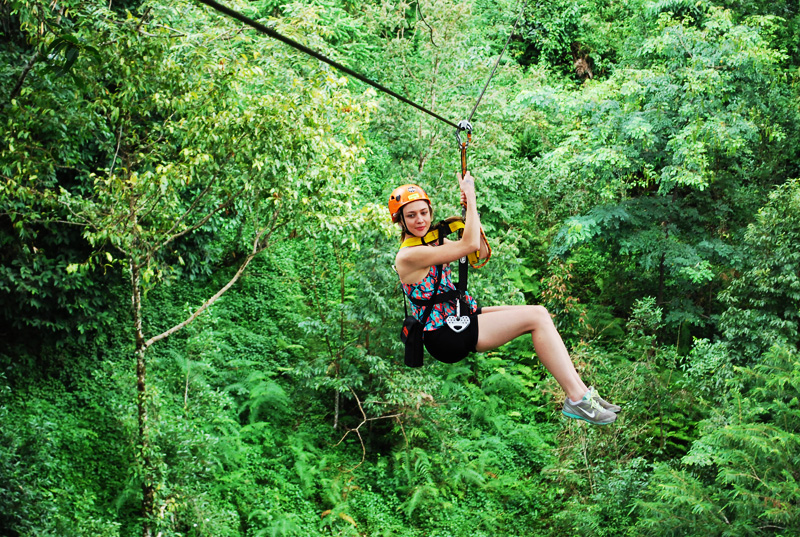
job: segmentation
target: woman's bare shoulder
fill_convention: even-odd
[[[396,264],[420,259],[425,257],[430,252],[431,248],[424,245],[418,245],[416,246],[410,246],[401,248],[397,253],[395,259]]]
[[[397,271],[401,281],[405,284],[412,284],[417,283],[423,279],[429,270],[431,263],[426,263],[426,251],[431,250],[430,248],[421,245],[417,246],[403,248],[396,254],[395,263],[395,270]]]

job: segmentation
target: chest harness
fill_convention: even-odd
[[[445,317],[445,323],[456,333],[461,332],[469,326],[471,320],[467,315],[461,316],[461,309],[462,303],[467,311],[469,310],[466,300],[466,296],[468,277],[468,270],[467,261],[474,268],[479,268],[485,265],[491,255],[491,250],[481,229],[481,237],[489,252],[485,261],[479,258],[479,250],[459,259],[459,277],[455,289],[438,294],[439,281],[437,277],[432,296],[427,300],[416,298],[403,293],[411,302],[425,309],[425,320],[435,304],[456,301],[456,314]],[[460,239],[465,226],[463,218],[455,216],[439,222],[423,237],[409,237],[402,242],[401,248],[432,244],[434,243],[443,244],[446,236],[456,232]],[[408,316],[407,304],[404,299],[404,308],[406,316]],[[437,267],[437,276],[442,272],[444,267]]]

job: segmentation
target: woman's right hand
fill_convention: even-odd
[[[469,171],[467,171],[463,176],[459,173],[457,173],[457,177],[459,181],[459,185],[461,190],[461,198],[462,203],[466,204],[470,201],[475,199],[475,191],[474,180]]]

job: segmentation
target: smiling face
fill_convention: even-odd
[[[402,210],[407,232],[417,237],[424,237],[430,227],[432,215],[430,207],[427,201],[419,200],[406,204]]]

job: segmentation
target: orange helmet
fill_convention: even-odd
[[[411,184],[407,184],[396,188],[391,194],[389,198],[388,206],[391,216],[392,221],[396,223],[400,221],[400,212],[405,205],[412,202],[420,200],[425,200],[430,208],[431,204],[430,199],[422,188],[417,185]]]

